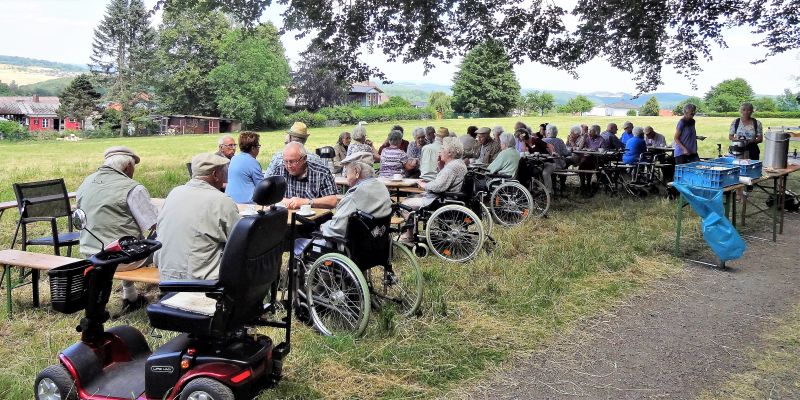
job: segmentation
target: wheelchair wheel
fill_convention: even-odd
[[[534,203],[531,195],[527,189],[517,182],[504,182],[496,187],[493,191],[490,197],[490,204],[489,208],[494,219],[500,224],[504,226],[513,226],[524,222],[530,215],[532,207]]]
[[[531,179],[528,190],[532,200],[532,203],[529,215],[538,218],[544,217],[548,212],[551,200],[551,197],[543,183],[536,179]]]
[[[463,262],[473,259],[482,247],[485,239],[483,226],[478,216],[470,210],[462,206],[450,204],[438,209],[428,219],[425,230],[426,238],[431,251],[443,260],[455,262]]]
[[[484,231],[486,236],[490,235],[493,231],[494,221],[492,213],[486,205],[482,203],[478,203],[479,205],[479,210],[476,210],[476,213],[479,217],[483,225]]]
[[[308,271],[306,279],[306,295],[312,320],[315,326],[323,335],[330,336],[350,335],[357,337],[363,334],[368,322],[370,311],[370,300],[367,283],[359,268],[346,256],[334,253],[329,253],[318,258]]]
[[[407,247],[394,241],[392,245],[391,270],[381,265],[365,270],[365,277],[369,285],[372,299],[377,301],[380,305],[384,306],[389,304],[393,305],[396,311],[406,317],[413,316],[419,308],[422,299],[423,281],[422,273],[416,258]]]

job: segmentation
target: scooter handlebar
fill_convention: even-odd
[[[92,264],[96,266],[100,266],[125,264],[135,262],[144,259],[154,252],[161,248],[162,244],[156,240],[148,239],[140,239],[130,236],[126,236],[109,245],[105,249],[90,257]]]

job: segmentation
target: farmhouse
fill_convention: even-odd
[[[45,131],[75,130],[80,129],[81,123],[71,118],[64,119],[59,117],[56,112],[60,104],[59,97],[41,97],[37,95],[28,97],[22,96],[0,97],[0,117],[10,120],[16,121],[27,127],[30,132]]]
[[[616,102],[600,106],[594,107],[592,109],[589,113],[589,115],[596,116],[626,116],[629,110],[635,110],[638,116],[639,107],[633,104],[623,101]]]
[[[388,97],[374,82],[368,81],[353,84],[347,96],[347,103],[357,103],[363,107],[379,105],[388,101]]]

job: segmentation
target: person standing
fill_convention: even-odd
[[[682,164],[699,161],[697,142],[697,136],[694,117],[696,112],[696,106],[691,103],[687,103],[683,109],[684,115],[678,122],[674,136],[675,147],[674,151],[676,164]]]
[[[80,232],[79,251],[86,258],[101,251],[104,246],[124,236],[132,236],[141,239],[156,227],[157,213],[146,188],[133,179],[136,164],[140,163],[140,157],[127,147],[115,146],[104,150],[104,164],[95,172],[87,177],[79,187],[76,194],[77,206],[85,212],[87,217],[86,229]],[[147,304],[147,298],[138,294],[133,282],[122,281],[122,314],[142,307]],[[149,263],[150,258],[138,262],[117,266],[118,271],[133,270]]]
[[[732,140],[740,138],[744,138],[747,142],[748,159],[757,160],[760,158],[760,151],[758,144],[763,142],[763,129],[761,122],[752,117],[754,110],[752,103],[746,102],[740,106],[740,117],[732,121],[729,132],[729,139]]]

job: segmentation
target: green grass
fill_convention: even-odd
[[[566,331],[583,318],[599,313],[655,280],[680,272],[680,263],[671,256],[674,234],[674,203],[653,197],[639,203],[600,196],[587,201],[559,201],[548,219],[532,221],[512,229],[496,229],[498,245],[491,254],[482,253],[473,263],[451,265],[428,257],[420,262],[427,281],[421,317],[408,320],[388,314],[374,316],[364,339],[323,338],[306,327],[298,325],[293,338],[293,350],[285,364],[286,378],[276,390],[265,392],[261,398],[380,398],[439,397],[466,385],[511,358],[527,354]],[[100,164],[103,148],[123,143],[135,149],[143,158],[135,176],[157,197],[164,197],[171,188],[187,180],[184,163],[195,153],[216,150],[215,136],[184,136],[90,140],[79,142],[32,142],[0,144],[0,155],[6,161],[0,168],[0,200],[12,199],[11,182],[64,177],[70,190],[75,190],[84,177]],[[30,308],[30,288],[26,287],[14,292],[15,318],[9,323],[1,313],[0,378],[0,399],[30,399],[35,373],[54,361],[58,352],[79,337],[74,331],[80,314],[65,316],[48,310],[48,290],[44,289],[42,309]],[[517,118],[482,120],[414,121],[401,123],[410,131],[413,126],[432,124],[463,132],[468,124],[511,127]],[[699,132],[723,138],[729,119],[698,119]],[[333,143],[342,128],[312,129],[310,148]],[[282,145],[283,132],[263,133],[262,164]],[[664,132],[677,118],[629,118],[636,124],[649,124]],[[544,119],[560,127],[563,136],[577,118],[550,115]],[[15,219],[7,215],[0,223],[0,240],[9,243]],[[146,314],[141,311],[118,323],[129,323],[148,333]],[[684,244],[700,233],[697,220],[686,216]],[[369,135],[378,142],[393,123],[368,125]],[[117,293],[111,301],[112,313],[118,306]],[[154,347],[170,337],[149,340]],[[611,120],[580,118],[589,123]],[[543,119],[522,118],[531,124]]]

